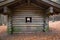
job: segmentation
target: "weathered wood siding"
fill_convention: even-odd
[[[38,12],[38,10],[35,14],[35,11],[31,10],[33,11],[29,10],[22,11],[24,10],[21,11],[23,12],[18,11],[20,12],[15,12],[15,14],[13,16],[13,26],[23,26],[21,25],[26,26],[27,24],[27,26],[31,25],[29,26],[37,25],[35,26],[39,25],[42,26],[43,22],[43,18]],[[32,23],[26,23],[25,20],[26,17],[32,17]]]
[[[13,22],[12,20],[12,25],[15,29],[16,31],[16,29],[24,32],[29,31],[27,32],[31,31],[30,32],[34,31],[38,31],[36,30],[41,31],[43,30],[44,19],[43,16],[43,11],[41,9],[39,10],[40,9],[34,6],[23,6],[22,8],[18,7],[19,8],[14,9],[14,12],[12,18]],[[32,17],[32,22],[30,23],[26,23],[25,20],[26,17]]]

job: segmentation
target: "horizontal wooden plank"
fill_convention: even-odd
[[[32,19],[32,21],[43,21],[45,19]],[[13,19],[11,20],[18,21],[22,21],[20,20],[24,21],[27,19]]]
[[[38,13],[32,12],[14,12],[16,13],[12,16],[38,16],[42,17],[42,12],[41,14],[37,12]]]
[[[15,18],[15,17],[12,19],[25,19],[27,17],[22,18],[18,17]],[[42,17],[40,18],[37,17],[37,18],[32,17],[32,19],[40,19],[38,20],[43,19]]]
[[[40,10],[22,10],[18,9],[20,10],[15,10],[15,12],[18,11],[16,12],[20,11],[19,12],[25,11],[23,12],[30,11],[34,11],[32,12],[37,11],[43,11],[39,9]]]
[[[12,17],[15,18],[23,18],[28,17],[39,18],[44,18],[41,16],[28,16],[30,15],[26,16],[28,15],[24,16],[22,16],[18,15],[20,16],[17,15]]]
[[[34,34],[39,32],[43,32],[43,30],[39,30],[41,31],[24,31],[14,32],[12,33],[16,33],[17,35],[17,33],[24,34]]]
[[[13,25],[43,25],[45,23],[43,23],[37,24],[39,23],[33,24],[26,24],[25,22],[25,24],[13,23]]]
[[[26,21],[26,19],[25,19],[14,19],[13,18],[14,22],[18,22],[21,21],[19,22]],[[37,22],[35,21],[39,22],[37,21],[42,22],[45,20],[41,19],[32,19],[32,22]]]
[[[39,32],[43,30],[43,27],[14,27],[15,29],[13,30],[18,30],[13,32],[16,33],[16,32],[19,33],[29,33],[38,32],[39,30]]]
[[[27,15],[31,16],[35,15],[33,16],[42,16],[42,15],[37,13],[35,14],[31,13],[33,14],[29,13],[31,14],[27,13],[29,14],[25,13],[27,14],[22,13],[24,14],[18,13],[13,15],[16,16],[20,16],[18,15],[23,16],[29,16]]]
[[[33,22],[29,23],[23,22],[14,22],[11,24],[44,24],[44,22]]]
[[[19,29],[23,30],[21,29],[25,30],[23,29],[27,30],[29,28],[31,30],[42,29],[44,28],[42,27],[14,27],[15,29]]]
[[[39,26],[43,27],[43,25],[12,25],[15,26],[23,26],[24,27],[29,26],[27,27],[32,26],[32,27],[35,26]]]
[[[18,22],[14,22],[12,23],[24,24],[38,24],[42,23],[40,24],[45,23],[43,21],[39,22],[40,21],[34,21],[30,23],[26,23],[25,21],[20,22],[19,20]]]
[[[13,27],[18,30],[18,29],[20,30],[31,30],[29,31],[33,30],[32,31],[34,30],[43,29],[43,27]],[[30,29],[28,29],[28,28],[29,28]]]
[[[43,16],[42,16],[40,11],[27,10],[23,10],[25,11],[18,11],[16,12],[15,10],[15,14],[14,14],[12,19],[14,20],[12,22],[13,26],[24,26],[22,27],[29,26],[41,26],[42,27],[44,23],[43,20],[44,19]],[[30,23],[25,23],[26,20],[25,17],[32,17],[32,22]]]
[[[11,24],[18,25],[35,25],[33,24],[37,25],[45,24],[43,23],[13,23]]]

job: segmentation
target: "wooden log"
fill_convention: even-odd
[[[46,17],[45,19],[44,26],[44,30],[46,33],[49,29],[49,17]]]
[[[2,24],[1,13],[0,16],[0,25],[2,25]]]
[[[54,8],[53,7],[49,7],[46,11],[46,14],[53,14],[54,12]]]

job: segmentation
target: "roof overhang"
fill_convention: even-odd
[[[30,0],[30,3],[33,3],[40,7],[44,8],[46,11],[49,7],[53,7],[54,9],[55,14],[56,13],[60,13],[60,5],[51,1],[45,0]],[[12,8],[16,7],[17,6],[28,2],[28,0],[18,0],[14,1],[10,3],[6,4],[0,7],[3,8],[5,6]]]

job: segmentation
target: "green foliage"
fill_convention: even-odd
[[[14,27],[14,32],[20,32],[22,30],[19,28]]]
[[[10,34],[11,32],[11,28],[8,28],[7,32]]]
[[[19,28],[13,27],[13,32],[20,32],[22,30]],[[7,31],[10,35],[11,31],[11,28],[8,27],[8,31]]]
[[[43,30],[45,30],[46,33],[49,29],[49,27],[47,27]]]

